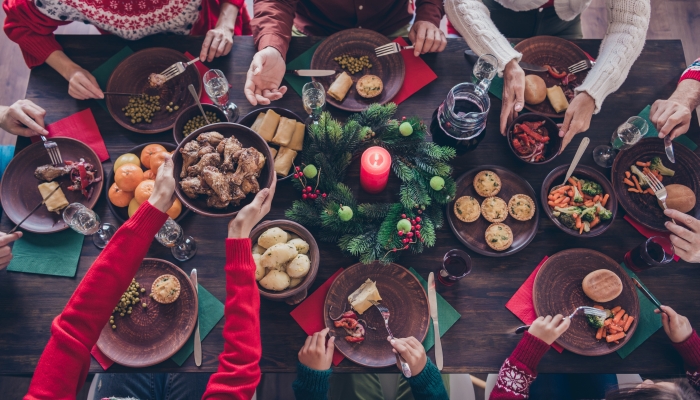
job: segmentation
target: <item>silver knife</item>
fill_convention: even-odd
[[[517,64],[524,70],[535,72],[547,72],[547,69],[545,67],[521,61]],[[479,57],[475,52],[470,49],[464,51],[465,56],[471,64],[475,64]]]
[[[291,74],[299,76],[308,77],[317,77],[330,76],[336,74],[336,70],[319,70],[303,69],[301,70],[287,70],[285,74]]]
[[[201,366],[202,360],[202,356],[201,341],[199,325],[199,315],[198,313],[194,335],[194,357],[196,366]],[[195,289],[195,296],[198,297],[197,269],[192,269],[190,277]]]
[[[428,279],[428,291],[430,314],[433,321],[434,333],[435,355],[437,369],[442,371],[443,365],[443,356],[438,319],[437,299],[435,286],[434,273],[430,272]]]
[[[670,134],[664,138],[664,141],[665,151],[668,158],[672,163],[675,163],[675,158],[674,153],[673,146]]]

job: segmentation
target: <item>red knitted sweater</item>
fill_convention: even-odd
[[[691,79],[695,80],[700,81],[700,58],[698,58],[685,70],[680,79],[679,82],[684,80],[687,79]]]

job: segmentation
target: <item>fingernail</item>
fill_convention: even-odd
[[[392,338],[390,342],[393,344],[395,343],[395,340],[393,339]]]
[[[562,137],[566,136],[565,135],[565,132],[562,130],[559,131],[559,136]]]
[[[516,104],[515,109],[516,111],[520,111],[522,109],[522,105],[520,104]]]

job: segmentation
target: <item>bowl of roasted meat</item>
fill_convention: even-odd
[[[517,157],[529,164],[541,164],[549,162],[556,158],[561,150],[562,143],[562,139],[559,135],[559,131],[558,127],[554,121],[547,117],[534,113],[526,113],[517,117],[509,126],[506,135],[510,148]]]
[[[251,202],[255,194],[264,188],[269,188],[274,180],[274,170],[273,159],[267,144],[260,136],[245,126],[233,123],[221,122],[200,128],[183,139],[173,155],[176,195],[187,207],[199,214],[212,217],[234,217],[242,207]]]

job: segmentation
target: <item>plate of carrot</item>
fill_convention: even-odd
[[[587,316],[588,323],[596,330],[595,338],[599,341],[604,340],[609,343],[619,344],[621,340],[625,338],[628,332],[635,320],[635,316],[630,316],[620,305],[616,306],[611,309],[606,309],[602,306],[597,304],[592,307],[602,310],[606,312],[606,319],[598,318],[594,316]]]

